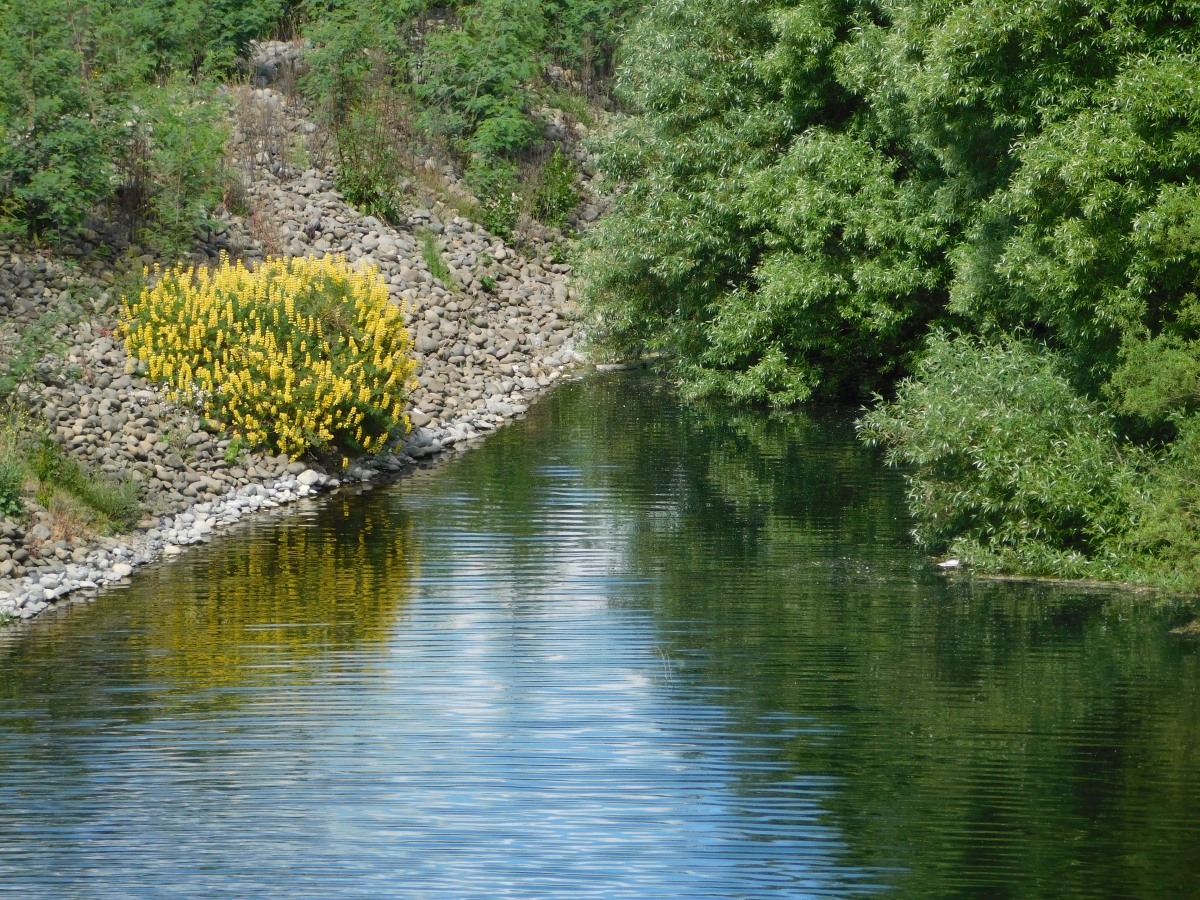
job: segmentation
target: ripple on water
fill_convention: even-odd
[[[311,513],[244,530],[139,576],[133,588],[53,618],[6,647],[0,674],[0,892],[29,897],[339,898],[842,897],[882,892],[913,897],[1180,897],[1200,894],[1200,728],[1196,645],[1165,633],[1195,613],[1187,602],[1150,604],[1124,595],[1015,585],[965,585],[933,578],[907,542],[901,483],[856,443],[841,413],[789,420],[679,408],[653,380],[623,377],[565,386],[518,424],[431,476],[357,496],[335,496]]]

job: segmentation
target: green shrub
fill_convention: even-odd
[[[338,187],[360,211],[392,224],[399,224],[403,219],[404,194],[401,188],[402,181],[413,166],[413,159],[407,145],[407,112],[402,99],[384,85],[379,85],[373,96],[355,105],[334,128],[338,166]]]
[[[111,165],[120,103],[113,98],[123,79],[119,72],[114,85],[109,77],[98,83],[81,75],[82,59],[73,48],[75,19],[64,0],[49,0],[45,3],[7,3],[0,6],[0,78],[6,89],[0,93],[0,195],[7,217],[22,230],[68,230],[85,216],[89,208],[109,194]]]
[[[306,54],[309,66],[300,83],[303,91],[317,102],[336,125],[342,123],[354,108],[381,88],[389,88],[405,81],[403,70],[409,62],[410,38],[415,37],[411,25],[427,6],[426,0],[304,0],[303,11],[307,18],[305,33],[314,45]]]
[[[549,55],[557,62],[573,72],[585,89],[594,89],[612,72],[619,48],[620,41],[630,21],[642,8],[642,2],[616,2],[612,0],[558,0],[544,4],[548,25]]]
[[[201,212],[216,197],[213,173],[223,147],[209,76],[227,72],[248,40],[269,28],[289,9],[287,0],[65,0],[39,0],[35,3],[0,3],[0,129],[0,216],[11,229],[67,236],[99,201],[117,202],[154,237],[160,235],[165,250],[179,245]]]
[[[1166,451],[1150,466],[1137,491],[1132,494],[1129,528],[1119,544],[1128,563],[1130,579],[1179,590],[1200,591],[1200,484],[1195,476],[1200,469],[1200,418],[1189,416],[1178,421],[1178,435]]]
[[[196,232],[223,198],[222,156],[229,131],[223,119],[222,104],[212,101],[209,90],[177,80],[138,94],[139,114],[130,120],[129,139],[140,146],[143,156],[134,167],[134,174],[145,186],[145,195],[139,213],[147,220],[139,236],[144,244],[171,255],[188,250],[194,242]]]
[[[1120,363],[1113,374],[1108,391],[1120,412],[1152,423],[1172,419],[1195,411],[1200,403],[1200,341],[1184,339],[1169,332],[1150,339],[1127,341],[1121,350]]]
[[[465,175],[466,181],[479,199],[482,223],[490,232],[505,237],[509,237],[515,227],[523,204],[521,187],[516,164],[508,160],[488,157],[479,154],[472,158]]]
[[[428,3],[381,0],[354,3],[327,0],[308,3],[309,33],[319,46],[311,56],[313,70],[303,81],[304,90],[324,104],[336,123],[342,123],[381,86],[404,90],[417,101],[416,125],[427,144],[449,143],[468,153],[509,154],[525,148],[539,133],[524,111],[531,103],[527,84],[536,78],[541,67],[540,53],[545,41],[545,18],[539,0],[483,0],[473,3],[455,3],[441,9],[442,14],[452,13],[443,26],[431,30],[420,28]]]
[[[522,185],[517,162],[539,152],[544,122],[529,112],[540,101],[571,108],[586,118],[590,109],[586,94],[541,83],[540,76],[551,63],[570,68],[580,85],[592,89],[610,70],[618,37],[630,11],[638,7],[601,0],[476,0],[431,7],[423,0],[309,0],[307,33],[318,45],[310,54],[312,69],[302,81],[303,88],[326,112],[337,137],[344,192],[359,205],[384,219],[394,204],[392,193],[398,170],[388,155],[425,158],[432,152],[467,161],[467,181],[481,202],[482,223],[497,234],[509,236],[522,212],[549,219],[548,224],[561,225],[573,204],[568,160],[559,155],[540,195]],[[382,96],[391,97],[407,111],[401,127],[386,129],[382,142],[369,112]]]
[[[1128,508],[1138,476],[1131,460],[1119,453],[1112,417],[1095,403],[1079,396],[1060,372],[1061,360],[1043,348],[1010,338],[993,344],[968,337],[951,338],[941,332],[933,334],[912,378],[901,382],[895,400],[867,414],[858,425],[867,443],[886,446],[888,462],[905,467],[917,543],[934,552],[946,551],[980,568],[1044,575],[1110,576],[1121,571],[1116,547],[1129,522]]]
[[[378,451],[395,428],[408,426],[404,405],[415,365],[410,356],[411,341],[377,271],[352,268],[341,256],[270,258],[252,270],[225,261],[215,271],[172,268],[136,298],[123,297],[123,329],[127,354],[146,363],[149,378],[166,384],[176,398],[202,406],[205,416],[221,423],[247,443],[298,457],[311,447],[324,448],[336,443],[350,450]]]
[[[386,156],[372,160],[368,155],[356,153],[339,154],[339,163],[337,187],[362,214],[373,216],[388,224],[399,224],[403,219],[403,197]]]
[[[560,146],[556,144],[551,155],[542,168],[533,200],[533,211],[537,219],[548,226],[560,228],[566,224],[568,216],[578,207],[579,198],[575,188],[576,168],[572,161],[563,154]]]
[[[487,0],[473,5],[462,5],[459,27],[440,28],[427,36],[421,56],[415,62],[414,94],[427,105],[423,123],[432,133],[459,141],[469,151],[490,156],[512,154],[526,147],[537,135],[537,129],[523,111],[530,104],[526,84],[539,74],[538,48],[545,39],[545,21],[539,0]]]

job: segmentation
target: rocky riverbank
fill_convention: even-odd
[[[336,171],[325,165],[295,173],[282,160],[288,141],[249,141],[244,131],[234,135],[236,158],[247,174],[246,215],[223,214],[194,251],[197,264],[227,253],[253,262],[270,253],[319,256],[338,252],[356,264],[377,267],[414,338],[420,386],[410,398],[412,429],[376,456],[356,459],[343,470],[315,457],[299,461],[243,450],[230,435],[208,432],[196,410],[171,403],[127,357],[119,337],[118,304],[121,288],[136,285],[136,267],[153,263],[152,257],[108,256],[98,249],[121,244],[98,223],[81,245],[56,254],[16,243],[0,243],[0,353],[27,365],[14,396],[23,431],[42,434],[87,470],[139,484],[144,515],[135,532],[99,537],[67,512],[29,500],[23,519],[0,518],[0,619],[21,623],[65,603],[94,598],[104,586],[127,580],[137,566],[204,541],[248,515],[352,482],[404,474],[426,459],[478,438],[524,412],[539,395],[580,363],[570,268],[553,260],[558,244],[533,244],[522,253],[437,202],[413,208],[398,228],[359,214],[334,187]],[[317,129],[271,88],[245,89],[240,114],[307,145]]]

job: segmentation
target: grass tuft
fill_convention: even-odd
[[[38,495],[40,503],[53,513],[56,502],[64,494],[81,502],[102,520],[94,525],[130,528],[140,519],[141,509],[138,501],[139,487],[131,480],[116,481],[99,473],[85,471],[78,461],[64,452],[58,445],[45,438],[35,444],[29,458],[30,467],[40,484]]]
[[[418,229],[416,234],[420,242],[422,256],[429,268],[431,275],[441,280],[448,288],[452,288],[454,284],[450,270],[442,257],[437,236],[431,231],[427,229]]]
[[[50,513],[51,529],[58,539],[71,538],[88,532],[105,533],[132,528],[140,518],[139,487],[132,479],[118,480],[86,468],[43,433],[38,435],[21,416],[12,411],[0,426],[0,515],[21,519],[28,513],[28,500],[33,499]]]

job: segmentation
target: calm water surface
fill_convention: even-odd
[[[1154,602],[1115,592],[939,580],[907,542],[901,481],[856,443],[844,412],[773,421],[761,415],[680,409],[653,379],[620,377],[567,386],[477,451],[397,486],[333,498],[275,522],[255,525],[139,575],[132,588],[48,619],[0,646],[0,894],[38,898],[736,898],[885,896],[910,898],[1200,898],[1200,642],[1167,634],[1198,613],[1189,601]]]

